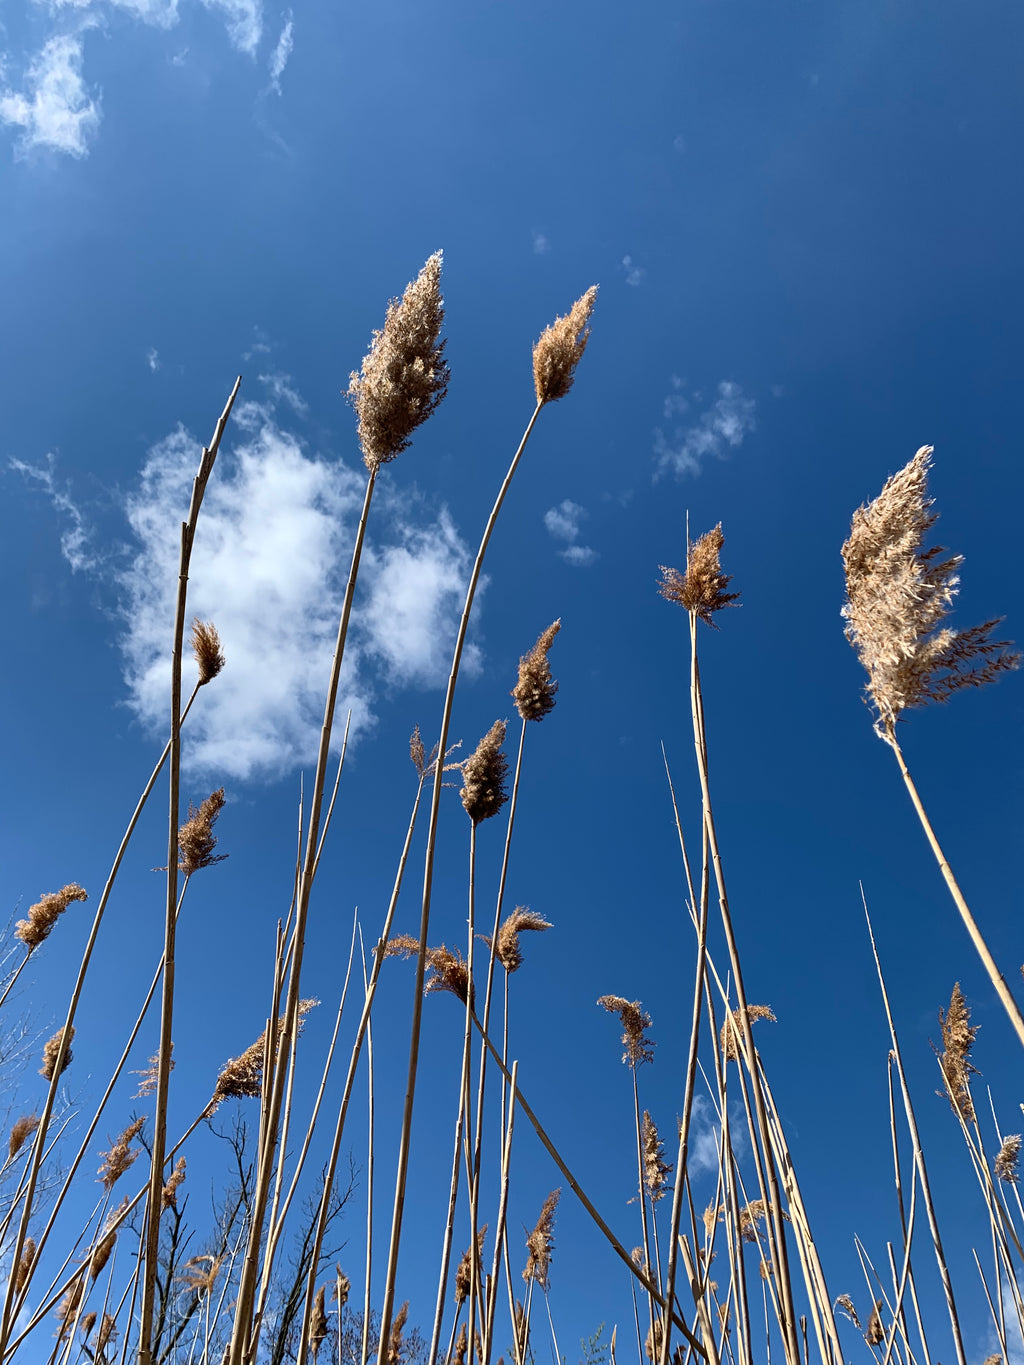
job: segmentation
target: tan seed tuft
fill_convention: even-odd
[[[104,1235],[96,1245],[89,1259],[89,1271],[91,1279],[95,1281],[106,1265],[114,1249],[117,1238],[117,1231],[111,1230]]]
[[[13,1160],[21,1149],[28,1138],[35,1133],[39,1126],[40,1119],[36,1114],[24,1115],[17,1119],[11,1128],[9,1140],[9,1160]]]
[[[720,1041],[726,1061],[738,1061],[741,1054],[743,1032],[742,1031],[742,1010],[737,1008],[724,1023],[720,1032]],[[777,1021],[776,1017],[770,1007],[763,1005],[748,1005],[747,1010],[747,1018],[751,1024],[760,1020]]]
[[[561,626],[560,619],[552,623],[540,636],[531,650],[520,659],[517,684],[511,693],[520,716],[525,721],[540,721],[554,709],[558,684],[552,677],[548,653]]]
[[[640,1001],[631,1002],[621,997],[607,995],[599,998],[597,1003],[610,1013],[617,1014],[623,1026],[622,1040],[624,1047],[623,1062],[633,1068],[641,1064],[653,1061],[653,1050],[656,1045],[646,1034],[652,1026],[651,1016],[643,1010]]]
[[[652,1203],[660,1201],[670,1187],[667,1179],[674,1167],[664,1161],[664,1145],[659,1136],[656,1126],[649,1112],[644,1110],[641,1132],[644,1164],[644,1185]]]
[[[853,1322],[854,1326],[860,1329],[861,1325],[854,1305],[851,1296],[845,1293],[839,1295],[834,1302],[833,1308],[838,1308]]]
[[[523,1274],[523,1279],[528,1282],[535,1281],[542,1290],[548,1290],[551,1258],[554,1244],[553,1239],[554,1218],[561,1191],[557,1188],[546,1197],[536,1224],[527,1239],[528,1258]]]
[[[314,1363],[317,1359],[319,1351],[327,1335],[328,1325],[325,1304],[325,1287],[321,1286],[318,1290],[316,1295],[310,1323],[309,1345],[312,1351]]]
[[[1018,1166],[1022,1143],[1022,1135],[1009,1135],[1004,1138],[995,1160],[994,1167],[997,1178],[1006,1183],[1018,1183]]]
[[[215,791],[196,808],[190,803],[188,818],[180,827],[178,835],[178,867],[186,876],[190,876],[197,871],[224,860],[229,855],[214,855],[217,840],[213,827],[225,803],[224,787]]]
[[[880,1300],[875,1302],[869,1318],[868,1325],[865,1335],[865,1339],[870,1346],[880,1345],[885,1339],[885,1335],[881,1320],[880,1311],[883,1302]]]
[[[463,1254],[458,1266],[455,1279],[455,1301],[458,1308],[468,1298],[472,1282],[471,1255],[471,1248],[467,1248]],[[482,1257],[484,1241],[488,1224],[483,1227],[477,1234],[477,1259],[478,1275]]]
[[[970,1025],[970,1010],[957,982],[953,989],[948,1011],[939,1010],[939,1019],[944,1047],[939,1059],[951,1104],[968,1122],[976,1117],[969,1082],[971,1074],[979,1074],[968,1057],[979,1027]]]
[[[65,1030],[61,1028],[46,1043],[43,1050],[42,1059],[43,1064],[38,1073],[48,1081],[52,1081]],[[68,1031],[67,1045],[60,1068],[60,1074],[67,1070],[73,1058],[71,1046],[75,1035],[75,1029],[72,1025]]]
[[[100,1153],[102,1164],[98,1171],[98,1177],[108,1191],[112,1189],[117,1180],[133,1165],[139,1154],[139,1149],[131,1149],[131,1144],[141,1131],[144,1125],[144,1118],[139,1118],[127,1127],[112,1144],[111,1150]]]
[[[22,1254],[15,1277],[15,1291],[20,1294],[28,1280],[31,1271],[32,1271],[36,1255],[36,1243],[32,1237],[26,1237]]]
[[[28,909],[28,919],[17,921],[14,932],[16,937],[23,942],[30,953],[48,937],[57,921],[72,902],[85,902],[88,898],[86,891],[75,882],[65,886],[59,891],[42,896],[40,900]]]
[[[77,1313],[83,1297],[84,1285],[82,1278],[78,1277],[65,1293],[54,1311],[58,1322],[58,1328],[55,1334],[60,1341],[66,1338],[73,1328]]]
[[[550,923],[526,907],[519,906],[504,920],[499,929],[495,954],[507,973],[511,974],[521,967],[523,958],[519,942],[519,933],[526,931],[543,931],[553,927]],[[490,935],[478,936],[490,946]]]
[[[162,1190],[161,1205],[164,1210],[170,1207],[176,1208],[177,1191],[186,1178],[186,1161],[185,1157],[179,1157],[172,1172]]]
[[[344,1307],[348,1299],[351,1287],[350,1278],[342,1272],[340,1265],[336,1265],[336,1276],[335,1285],[332,1291],[332,1299],[338,1302],[339,1307]]]
[[[720,524],[688,545],[687,566],[684,574],[673,568],[661,566],[662,576],[659,592],[667,600],[676,602],[712,628],[717,629],[713,616],[719,610],[734,605],[741,594],[725,592],[732,577],[721,572],[720,554],[724,538]]]
[[[574,381],[576,368],[586,348],[590,333],[588,324],[596,299],[597,287],[593,286],[576,301],[567,315],[557,317],[554,323],[544,330],[533,349],[533,364],[536,398],[539,405],[560,399],[568,394]]]
[[[404,1332],[408,1318],[409,1302],[405,1301],[399,1309],[392,1322],[388,1344],[387,1359],[388,1365],[402,1365],[407,1353],[407,1344],[404,1338]]]
[[[222,649],[218,632],[212,622],[204,622],[194,618],[191,630],[191,641],[193,653],[199,669],[198,685],[203,687],[221,672],[226,662]]]
[[[84,1340],[88,1340],[96,1323],[97,1315],[95,1312],[91,1311],[82,1316],[80,1323],[80,1329]]]
[[[461,764],[464,784],[460,792],[462,804],[474,825],[497,814],[508,799],[505,788],[509,763],[501,748],[505,737],[506,723],[498,719],[481,740],[475,752]]]

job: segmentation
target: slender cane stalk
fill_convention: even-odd
[[[482,1365],[489,1365],[493,1343],[501,1252],[505,1242],[511,1154],[515,1108],[514,1101],[510,1106],[502,1153],[501,1192],[489,1291],[486,1317]],[[511,1074],[512,1095],[517,1085],[518,1062],[513,1062]]]
[[[427,944],[441,786],[439,779],[433,787],[427,840],[418,956],[416,966],[408,1073],[401,1131],[394,1207],[381,1318],[378,1365],[387,1365],[387,1348],[394,1306],[398,1261],[410,1151],[412,1116],[418,1068]],[[542,406],[538,402],[512,460],[487,522],[471,574],[457,637],[447,686],[437,750],[440,765],[446,751],[454,695],[473,603],[488,545],[501,508]]]
[[[366,1032],[367,1058],[367,1115],[367,1167],[366,1171],[367,1203],[363,1327],[360,1362],[366,1362],[369,1357],[369,1340],[372,1280],[372,1244],[374,1177],[374,1134],[375,1130],[374,1097],[374,1070],[371,1020],[368,1016]],[[365,995],[370,992],[364,952],[362,959]]]
[[[428,1365],[436,1365],[444,1314],[459,1184],[460,1160],[460,1150],[463,1144],[463,1133],[467,1118],[468,1094],[468,1047],[464,1047],[463,1064],[460,1076],[460,1098],[455,1127],[449,1201],[445,1229],[442,1241],[442,1252],[435,1314],[428,1357]],[[453,1342],[449,1344],[450,1357]]]

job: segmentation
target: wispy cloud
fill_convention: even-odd
[[[203,4],[209,9],[218,10],[223,14],[229,37],[232,43],[238,50],[254,56],[261,40],[263,29],[263,13],[262,0],[203,0]]]
[[[582,521],[588,516],[587,509],[567,498],[556,506],[549,509],[544,515],[544,523],[550,535],[555,539],[569,542],[559,553],[562,558],[575,567],[585,567],[591,564],[599,557],[598,552],[590,547],[578,544]]]
[[[352,541],[363,499],[364,477],[338,461],[311,457],[296,438],[255,407],[240,445],[223,450],[205,500],[190,573],[190,614],[215,621],[229,662],[189,719],[184,759],[190,771],[247,779],[279,774],[315,751]],[[353,618],[338,704],[339,715],[352,707],[354,732],[372,725],[374,690],[379,685],[433,684],[443,682],[469,567],[469,553],[446,512],[414,518],[418,505],[384,499],[364,559],[360,596]],[[199,443],[181,426],[149,452],[137,488],[127,501],[127,516],[137,544],[118,581],[123,603],[122,646],[130,705],[142,722],[158,731],[164,724],[169,682],[167,643],[173,618],[180,524],[199,457]]]
[[[677,476],[699,473],[706,456],[724,458],[728,448],[739,448],[747,434],[755,429],[756,401],[745,396],[740,385],[732,381],[721,381],[717,387],[717,396],[690,427],[676,426],[669,434],[661,427],[655,429],[654,451],[659,473],[671,469]],[[673,388],[665,399],[664,414],[667,421],[684,414],[692,404],[683,391],[682,382],[673,376]],[[693,394],[691,402],[700,402],[700,394]]]
[[[153,373],[157,372],[161,367],[161,363],[157,349],[154,346],[147,351],[146,359],[148,366]]]
[[[60,545],[62,554],[74,572],[96,568],[98,561],[89,548],[90,534],[81,511],[71,497],[67,487],[59,484],[55,474],[55,459],[52,453],[46,457],[46,466],[37,466],[15,459],[9,460],[9,467],[40,488],[46,495],[55,509],[65,521],[65,529],[61,532]]]
[[[153,26],[168,29],[174,27],[179,20],[178,0],[110,0],[117,8],[127,11],[137,19]]]
[[[24,155],[37,148],[48,148],[81,158],[88,154],[90,140],[98,128],[101,117],[99,100],[88,93],[82,77],[83,40],[81,35],[60,35],[50,39],[30,63],[24,75],[23,91],[0,90],[0,122],[22,129],[17,146],[17,154]]]
[[[621,267],[625,273],[625,281],[629,286],[637,287],[642,283],[646,275],[646,269],[636,265],[630,255],[627,255],[622,258]]]
[[[280,80],[294,48],[292,11],[288,11],[277,43],[269,58],[268,67],[270,78],[270,89],[278,94],[282,93]]]
[[[286,402],[297,415],[305,415],[308,411],[308,405],[292,384],[291,376],[283,373],[271,373],[258,375],[260,382],[267,386],[268,392],[274,402]]]
[[[548,237],[543,233],[535,230],[532,234],[533,253],[539,255],[547,254],[551,249]]]

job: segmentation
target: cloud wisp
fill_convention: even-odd
[[[65,528],[61,533],[60,540],[61,553],[74,572],[93,570],[98,566],[98,559],[90,549],[90,534],[81,511],[72,498],[66,486],[59,486],[55,474],[55,460],[52,453],[47,456],[45,466],[37,466],[15,459],[9,460],[9,467],[42,490],[63,520]]]
[[[670,470],[678,477],[688,474],[699,474],[706,457],[725,458],[729,448],[738,448],[746,436],[756,428],[756,402],[744,394],[740,385],[732,381],[722,381],[717,385],[717,397],[690,426],[675,425],[669,433],[662,427],[656,428],[653,450],[657,461],[656,476]],[[663,410],[666,421],[681,418],[694,403],[700,403],[700,393],[687,398],[682,381],[673,375],[671,392],[666,396]]]
[[[34,150],[44,148],[81,158],[86,156],[101,119],[100,99],[89,94],[82,76],[83,38],[79,35],[64,34],[50,38],[25,70],[22,92],[0,89],[0,123],[22,129],[16,147],[16,155],[25,156]]]
[[[549,533],[554,539],[569,542],[558,552],[564,560],[575,567],[586,567],[594,563],[599,556],[597,551],[590,547],[578,543],[581,529],[581,523],[588,515],[585,508],[569,499],[565,499],[559,504],[549,509],[544,515],[544,524]]]
[[[632,287],[640,287],[646,275],[646,269],[637,265],[633,260],[631,256],[627,254],[622,258],[621,267],[624,271],[626,284]]]
[[[289,10],[286,15],[284,23],[276,45],[270,56],[268,67],[270,78],[270,91],[281,95],[281,78],[294,48],[293,27],[293,13]]]

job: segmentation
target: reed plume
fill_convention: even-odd
[[[145,1119],[139,1118],[123,1130],[113,1143],[109,1151],[101,1152],[102,1164],[97,1173],[100,1181],[109,1192],[117,1181],[133,1164],[139,1155],[138,1149],[131,1149],[131,1143],[143,1129]]]
[[[528,1257],[526,1266],[522,1273],[525,1282],[534,1281],[543,1291],[548,1289],[551,1257],[554,1245],[553,1236],[554,1219],[561,1192],[560,1188],[549,1193],[544,1202],[536,1224],[527,1238]]]
[[[59,918],[72,902],[85,902],[88,898],[86,891],[75,882],[65,886],[59,891],[45,895],[28,909],[28,918],[17,922],[14,932],[16,937],[25,944],[29,955],[48,937]]]
[[[170,1207],[177,1208],[177,1191],[186,1178],[186,1160],[183,1156],[178,1158],[173,1171],[164,1185],[162,1193],[162,1208],[166,1209]]]
[[[468,1334],[467,1325],[464,1320],[461,1325],[455,1345],[452,1359],[454,1365],[466,1365],[466,1361],[468,1349]]]
[[[408,1317],[409,1307],[409,1302],[405,1301],[398,1310],[393,1319],[388,1339],[387,1357],[388,1365],[402,1365],[406,1352],[406,1343],[404,1337],[404,1332]]]
[[[474,825],[499,813],[507,798],[505,787],[508,770],[508,761],[501,748],[505,738],[506,722],[498,719],[479,743],[474,753],[461,764],[464,783],[460,795],[463,806]]]
[[[939,1020],[944,1048],[939,1059],[947,1087],[947,1093],[955,1112],[958,1108],[966,1120],[973,1120],[975,1116],[969,1081],[970,1075],[979,1073],[971,1062],[969,1054],[979,1027],[970,1025],[970,1009],[960,989],[959,983],[955,983],[947,1011],[939,1010]]]
[[[65,1030],[61,1028],[45,1043],[42,1055],[42,1065],[38,1072],[48,1081],[52,1081]],[[71,1045],[75,1035],[75,1029],[72,1025],[68,1031],[67,1046],[60,1069],[60,1074],[64,1073],[71,1063],[73,1056]]]
[[[325,1287],[321,1286],[317,1292],[314,1304],[309,1333],[309,1343],[312,1351],[314,1363],[317,1359],[319,1351],[327,1335],[328,1329],[328,1323],[325,1305]]]
[[[557,317],[554,323],[544,330],[533,349],[533,367],[538,407],[568,395],[574,381],[576,367],[583,355],[590,335],[589,320],[596,300],[597,286],[592,286],[574,304],[567,315]]]
[[[94,1249],[89,1259],[89,1271],[91,1279],[95,1281],[105,1267],[114,1249],[117,1238],[117,1230],[110,1230],[104,1234]]]
[[[540,721],[554,709],[558,683],[552,677],[548,653],[562,624],[558,618],[539,637],[532,649],[520,658],[517,684],[511,693],[520,716],[525,721]]]
[[[116,1338],[116,1320],[114,1316],[104,1313],[97,1331],[94,1360],[102,1357],[107,1345],[112,1344]]]
[[[922,548],[925,536],[938,519],[926,489],[933,447],[923,445],[904,468],[888,479],[878,497],[854,512],[850,536],[841,548],[846,576],[845,632],[868,675],[867,696],[876,713],[875,733],[891,744],[903,710],[946,700],[962,688],[983,686],[1019,664],[1021,655],[1008,649],[1009,642],[990,639],[1000,617],[959,632],[943,624],[958,590],[961,555],[943,558],[943,547]]]
[[[640,1064],[653,1061],[655,1042],[647,1036],[647,1032],[652,1026],[651,1016],[643,1010],[640,1001],[631,1002],[621,997],[607,995],[599,998],[597,1003],[607,1011],[618,1015],[623,1026],[622,1042],[624,1047],[623,1062],[633,1069]]]
[[[36,1255],[36,1241],[31,1237],[26,1237],[22,1253],[14,1278],[16,1292],[20,1294],[28,1280],[29,1275],[32,1270]]]
[[[226,661],[222,649],[219,635],[213,623],[194,619],[191,628],[191,641],[193,654],[199,669],[198,686],[205,686],[222,671]]]
[[[463,1253],[458,1266],[455,1278],[455,1301],[458,1308],[468,1298],[472,1288],[471,1247]],[[477,1235],[477,1265],[481,1264],[483,1248],[488,1225],[486,1223]]]
[[[876,1346],[882,1343],[886,1337],[882,1324],[880,1311],[883,1301],[879,1300],[874,1303],[865,1334],[865,1339],[869,1346]]]
[[[518,906],[506,918],[499,927],[495,954],[508,974],[514,973],[522,966],[523,958],[519,942],[519,933],[526,931],[543,931],[552,927],[551,923],[527,907]],[[491,935],[482,934],[478,936],[491,947]]]
[[[725,540],[720,524],[688,544],[685,574],[666,566],[660,566],[663,578],[658,590],[663,597],[680,605],[688,612],[692,612],[714,630],[718,628],[713,618],[715,613],[737,603],[740,593],[728,593],[726,589],[732,577],[721,572],[720,553]]]
[[[720,1041],[726,1061],[738,1061],[740,1056],[738,1039],[742,1034],[742,1020],[744,1011],[740,1008],[731,1011],[731,1016],[725,1022],[720,1031]],[[777,1021],[776,1017],[770,1007],[763,1005],[747,1005],[746,1016],[751,1024],[760,1020]]]
[[[351,1285],[349,1277],[341,1271],[340,1265],[336,1265],[336,1278],[334,1287],[332,1291],[332,1299],[338,1302],[339,1308],[345,1307],[350,1293]]]
[[[178,829],[178,867],[188,877],[197,871],[224,860],[229,855],[214,855],[217,840],[213,827],[225,803],[224,787],[212,792],[196,809],[190,802],[188,818]]]
[[[1022,1144],[1022,1135],[1007,1135],[1003,1140],[999,1151],[995,1159],[994,1167],[997,1178],[1006,1183],[1018,1183],[1018,1166]]]
[[[80,1329],[83,1339],[87,1341],[92,1332],[97,1320],[97,1315],[94,1311],[90,1311],[82,1316],[80,1323]]]
[[[862,1327],[850,1294],[844,1293],[837,1296],[833,1304],[833,1308],[839,1308],[850,1320],[858,1330]]]
[[[427,950],[427,964],[431,971],[431,975],[424,988],[425,994],[435,991],[444,991],[454,994],[464,1005],[467,1001],[467,993],[469,993],[471,1008],[475,997],[475,989],[470,989],[469,971],[468,965],[457,950],[453,955],[443,943],[439,948]]]
[[[134,1098],[146,1098],[156,1093],[158,1080],[159,1054],[154,1054],[149,1058],[147,1067],[137,1070],[132,1073],[140,1077],[139,1085]],[[175,1063],[172,1056],[169,1068],[170,1072],[174,1070]],[[173,1042],[171,1049],[173,1055]]]
[[[66,1338],[73,1328],[77,1312],[82,1301],[84,1286],[83,1280],[79,1276],[64,1294],[55,1310],[58,1326],[55,1336],[62,1341]]]
[[[229,1059],[219,1074],[207,1114],[211,1114],[227,1098],[260,1098],[262,1091],[266,1042],[266,1028],[258,1039],[237,1058]],[[298,1011],[298,1027],[300,1034],[305,1016],[320,1002],[314,999],[299,1000]],[[284,1017],[280,1016],[275,1033],[274,1057],[284,1026]]]
[[[222,1257],[211,1254],[204,1254],[189,1259],[185,1264],[184,1272],[178,1277],[187,1288],[199,1294],[207,1294],[211,1292],[222,1264]]]
[[[38,1115],[33,1114],[20,1116],[12,1126],[9,1138],[9,1161],[14,1159],[23,1146],[26,1140],[35,1133],[39,1126],[40,1121]]]
[[[436,410],[448,390],[449,370],[443,355],[445,343],[439,339],[444,317],[444,304],[440,289],[442,254],[439,250],[428,259],[415,281],[408,285],[401,300],[393,299],[388,303],[383,330],[374,330],[370,349],[363,361],[360,374],[352,373],[347,393],[358,418],[358,437],[365,465],[373,473],[411,445],[410,434]]]
[[[656,1203],[663,1198],[669,1187],[668,1178],[674,1167],[664,1161],[664,1145],[660,1138],[655,1124],[649,1112],[645,1110],[643,1114],[641,1134],[642,1138],[644,1166],[644,1184],[652,1203]]]

